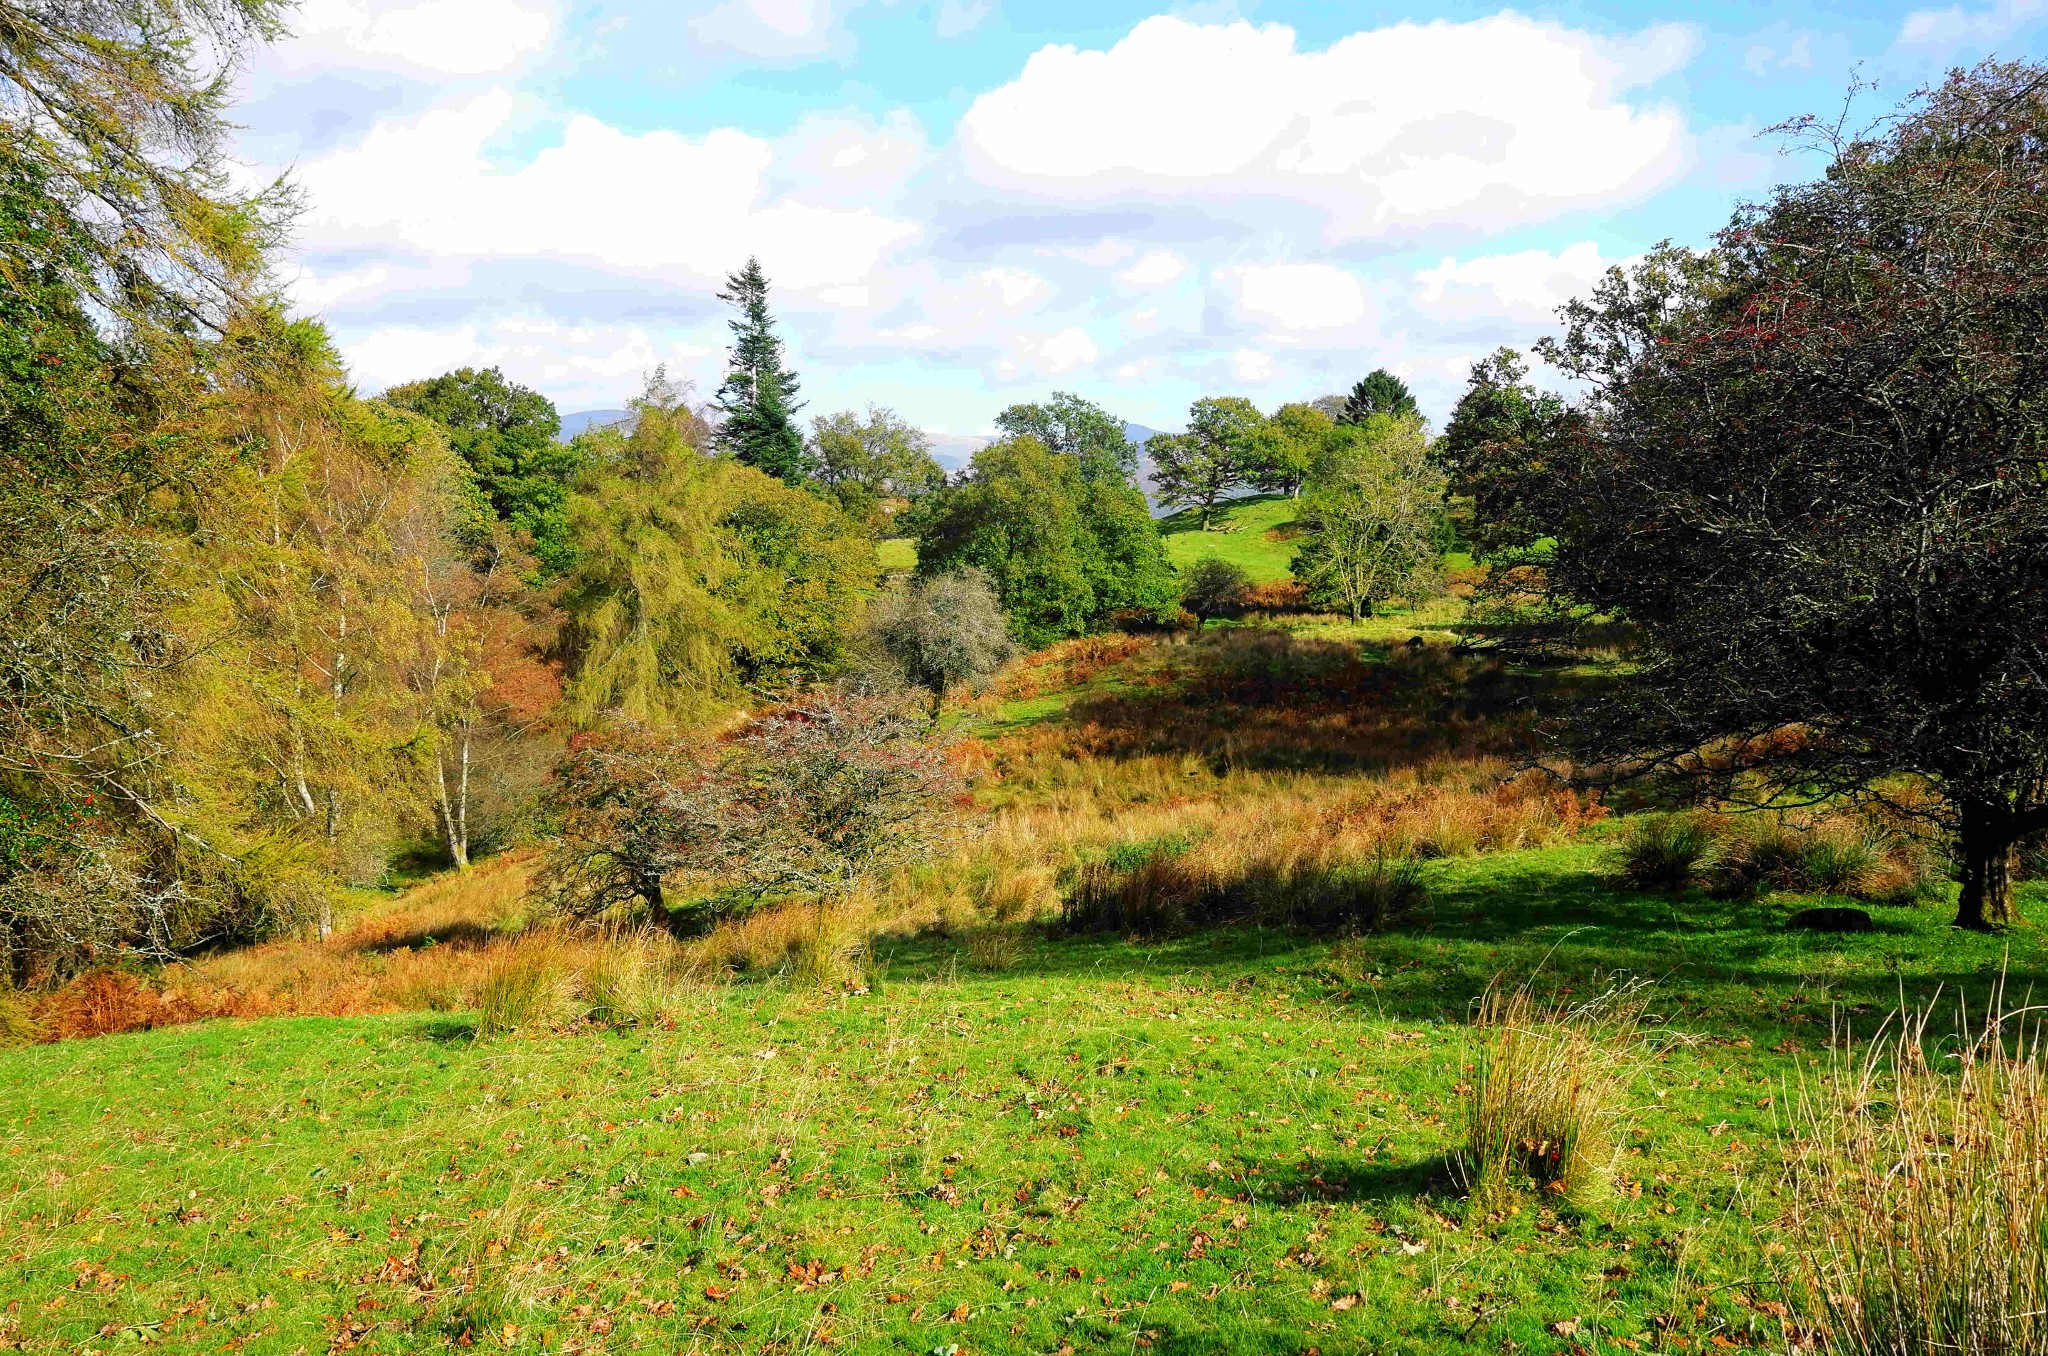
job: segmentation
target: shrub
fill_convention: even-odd
[[[1182,606],[1202,623],[1212,618],[1236,616],[1244,610],[1251,581],[1243,566],[1211,556],[1202,558],[1189,567],[1184,579],[1181,597]]]
[[[1697,882],[1716,861],[1721,837],[1713,818],[1703,812],[1690,811],[1644,816],[1631,821],[1620,845],[1618,867],[1622,878],[1636,888],[1648,890],[1681,890]]]
[[[2035,1018],[1994,1005],[1986,1023],[1935,1059],[1929,1057],[1929,1012],[1902,1013],[1859,1055],[1842,1052],[1795,1106],[1789,1151],[1798,1299],[1827,1350],[1840,1356],[1916,1356],[1958,1352],[2017,1353],[2048,1350],[2048,1077],[2044,1077],[2042,1032]]]
[[[478,1036],[491,1036],[537,1026],[551,1025],[566,1016],[569,975],[558,943],[551,938],[540,938],[517,945],[494,962],[486,972],[478,993]]]
[[[1622,1145],[1623,1099],[1640,1055],[1645,985],[1638,981],[1616,985],[1576,1006],[1540,1001],[1528,983],[1509,991],[1496,984],[1481,998],[1475,1018],[1482,1036],[1465,1100],[1466,1137],[1456,1168],[1474,1203],[1485,1209],[1523,1180],[1583,1208],[1604,1193]]]
[[[1847,823],[1833,822],[1818,827],[1805,834],[1798,858],[1797,874],[1805,889],[1819,893],[1861,896],[1865,894],[1885,861],[1881,847],[1867,830]]]

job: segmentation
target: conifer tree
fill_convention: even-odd
[[[714,402],[724,418],[717,435],[718,445],[738,460],[792,484],[804,479],[804,438],[794,415],[803,407],[795,399],[799,384],[795,373],[784,367],[783,347],[767,305],[768,282],[757,258],[750,257],[744,268],[731,276],[719,296],[739,312],[729,323],[734,336],[726,377]]]

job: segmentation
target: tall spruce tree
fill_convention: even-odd
[[[799,388],[796,374],[783,366],[784,352],[767,305],[768,282],[757,258],[750,257],[743,269],[729,277],[726,288],[717,295],[739,312],[729,323],[734,336],[726,377],[714,402],[724,417],[717,434],[718,445],[739,460],[793,485],[804,480],[804,438],[794,415],[803,407],[794,399]]]
[[[1384,368],[1377,368],[1357,383],[1345,400],[1341,422],[1362,426],[1372,415],[1379,414],[1399,417],[1416,412],[1417,402],[1405,382]]]

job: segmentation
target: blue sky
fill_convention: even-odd
[[[1321,4],[1210,0],[1167,8],[1099,0],[737,0],[599,5],[562,0],[302,0],[295,36],[262,53],[242,82],[242,156],[259,170],[291,172],[308,201],[286,274],[300,307],[324,315],[365,391],[466,364],[494,364],[571,410],[622,405],[658,363],[712,390],[723,366],[719,281],[751,252],[761,255],[812,413],[883,403],[934,432],[980,434],[1003,405],[1069,388],[1143,424],[1173,428],[1196,396],[1241,393],[1268,407],[1341,389],[1380,364],[1404,375],[1440,421],[1477,356],[1546,333],[1555,305],[1663,238],[1701,244],[1738,203],[1817,166],[1759,133],[1796,114],[1838,112],[1853,74],[1878,85],[1857,107],[1871,116],[1959,62],[2035,55],[2048,33],[2048,0],[1966,0],[1956,5],[1854,3]]]

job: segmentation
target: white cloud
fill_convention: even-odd
[[[1416,275],[1418,301],[1430,313],[1441,318],[1486,317],[1538,322],[1547,321],[1559,306],[1572,297],[1586,293],[1614,261],[1602,259],[1596,243],[1580,242],[1555,253],[1533,250],[1473,258],[1462,262],[1450,257]]]
[[[1171,251],[1159,250],[1147,253],[1119,275],[1120,280],[1129,286],[1147,288],[1165,286],[1177,281],[1187,273],[1189,268],[1186,260]]]
[[[1279,25],[1203,27],[1169,15],[1147,19],[1106,52],[1051,45],[1034,53],[1017,79],[975,100],[959,126],[965,168],[983,184],[1071,203],[1190,198],[1226,212],[1241,204],[1297,203],[1321,214],[1325,238],[1343,240],[1394,236],[1441,223],[1483,230],[1639,197],[1672,179],[1687,164],[1692,140],[1675,110],[1627,102],[1628,93],[1682,66],[1694,47],[1690,30],[1667,25],[1649,29],[1632,41],[1608,39],[1507,13],[1471,23],[1404,24],[1358,33],[1318,52],[1297,50],[1294,32]]]
[[[294,38],[284,45],[284,60],[293,65],[393,65],[441,75],[473,76],[494,74],[512,69],[545,49],[556,24],[551,11],[517,0],[416,0],[412,3],[381,3],[377,0],[304,0],[295,13]]]
[[[398,383],[461,366],[500,366],[511,379],[552,392],[568,409],[613,403],[637,389],[641,378],[662,363],[680,372],[702,367],[718,350],[638,326],[568,324],[543,316],[517,315],[441,328],[397,325],[374,328],[342,345],[354,379],[366,390],[379,391]]]
[[[1096,342],[1085,330],[1075,326],[1050,334],[1025,334],[1016,336],[1008,352],[994,365],[995,374],[1007,379],[1026,376],[1048,377],[1061,375],[1093,364],[1101,354]]]
[[[975,280],[996,294],[1005,308],[1014,310],[1046,295],[1050,289],[1043,278],[1026,270],[1012,267],[999,267],[984,270],[974,275]]]
[[[690,32],[700,43],[753,56],[775,58],[821,54],[831,49],[838,37],[839,11],[833,0],[726,0],[722,3],[689,21]]]
[[[1225,271],[1224,282],[1233,290],[1238,314],[1275,332],[1339,329],[1365,319],[1369,309],[1365,289],[1357,277],[1340,267],[1321,264],[1241,266]]]
[[[1902,46],[1945,49],[1996,42],[2010,36],[2031,23],[2048,17],[2048,0],[1999,0],[1982,10],[1966,10],[1960,6],[1913,11],[1903,20],[1898,40]]]
[[[782,287],[813,289],[864,282],[883,255],[919,234],[917,225],[863,209],[834,209],[764,194],[773,147],[765,140],[725,128],[694,139],[666,131],[628,134],[586,115],[569,119],[556,143],[516,168],[498,168],[485,151],[512,122],[518,101],[506,90],[492,90],[407,121],[380,124],[358,144],[306,165],[297,177],[314,204],[301,226],[305,243],[314,248],[370,247],[457,258],[572,260],[684,279],[717,280],[754,252]]]
[[[1261,384],[1271,381],[1275,372],[1275,362],[1270,354],[1251,349],[1238,349],[1231,355],[1230,368],[1234,377],[1243,382]]]

